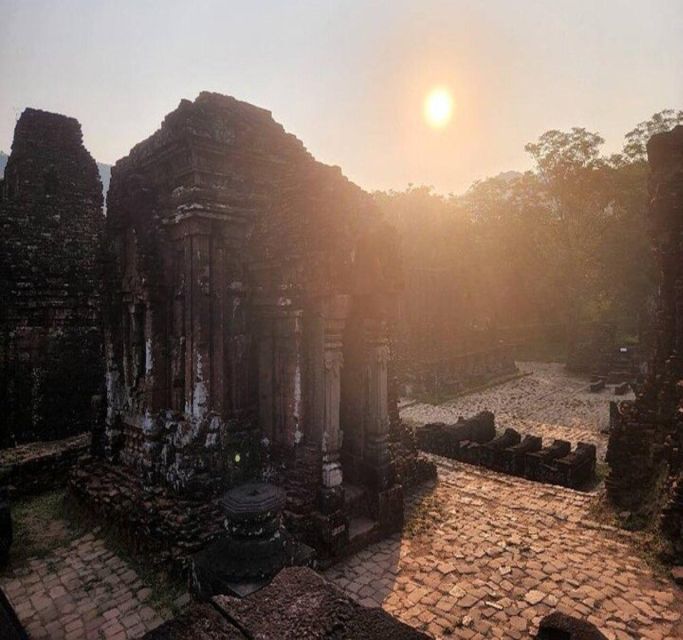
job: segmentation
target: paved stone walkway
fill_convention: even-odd
[[[164,621],[153,607],[146,603],[152,594],[132,568],[106,548],[102,540],[89,533],[42,559],[31,559],[26,567],[15,570],[13,575],[0,578],[0,585],[12,603],[20,620],[33,640],[89,640],[138,638]]]
[[[395,536],[363,551],[328,571],[326,575],[363,604],[381,606],[401,619],[440,638],[528,638],[535,634],[541,617],[556,609],[587,618],[612,640],[683,638],[683,592],[668,579],[656,577],[648,564],[635,552],[635,535],[592,522],[590,514],[600,496],[537,483],[433,456],[438,465],[438,483],[411,496],[407,507],[407,526],[402,537]],[[419,404],[403,408],[400,415],[416,424],[432,421],[454,422],[460,415],[468,417],[486,408],[496,413],[497,427],[513,427],[524,433],[595,443],[603,456],[607,437],[599,431],[608,427],[608,403],[616,397],[608,390],[595,394],[588,393],[586,379],[568,375],[559,364],[522,363],[519,368],[532,374],[437,406]]]
[[[434,487],[424,488],[409,499],[407,531],[361,552],[326,572],[329,578],[365,605],[380,606],[408,623],[441,638],[527,638],[536,633],[540,618],[555,609],[588,618],[611,639],[628,640],[635,638],[683,638],[683,592],[667,579],[656,578],[648,565],[633,551],[632,535],[589,521],[588,509],[596,496],[553,486],[544,485],[436,457],[440,479]]]
[[[412,423],[421,424],[429,422],[455,422],[459,416],[470,417],[485,409],[495,412],[497,428],[511,427],[522,433],[542,436],[549,442],[555,438],[565,439],[575,443],[579,441],[593,443],[597,446],[599,459],[604,458],[608,436],[600,431],[608,430],[609,422],[609,400],[622,400],[634,397],[632,393],[624,396],[615,396],[610,386],[598,393],[588,391],[588,378],[567,374],[564,365],[558,363],[518,362],[520,370],[531,374],[476,393],[465,395],[440,405],[414,404],[401,409],[401,417]]]

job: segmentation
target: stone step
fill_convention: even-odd
[[[358,516],[350,519],[349,524],[349,542],[352,543],[359,542],[365,538],[373,535],[376,531],[378,527],[377,521],[365,516]]]
[[[348,483],[343,484],[345,495],[345,510],[347,515],[351,518],[365,516],[369,516],[369,509],[366,489],[361,486]]]

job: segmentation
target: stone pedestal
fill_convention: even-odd
[[[227,492],[221,502],[225,518],[226,535],[195,555],[192,561],[191,584],[193,590],[198,597],[205,599],[219,593],[243,596],[256,590],[265,584],[285,566],[305,561],[307,549],[293,541],[282,526],[282,514],[286,501],[284,489],[264,483],[248,483]]]

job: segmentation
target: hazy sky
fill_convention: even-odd
[[[619,150],[624,133],[657,110],[683,107],[683,0],[439,0],[336,1],[202,1],[0,0],[0,148],[9,151],[16,116],[26,105],[64,113],[80,119],[87,147],[97,160],[112,163],[153,132],[183,96],[192,99],[203,89],[225,93],[269,109],[285,128],[298,136],[319,160],[341,166],[345,174],[365,188],[404,188],[409,182],[434,185],[441,192],[462,192],[474,179],[531,166],[522,146],[548,129],[581,126],[601,132],[609,150]],[[435,84],[450,87],[456,104],[454,118],[446,128],[434,131],[425,124],[422,112],[423,98]]]

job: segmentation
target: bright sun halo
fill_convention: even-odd
[[[453,109],[453,100],[448,90],[442,88],[438,88],[431,91],[425,99],[424,108],[424,115],[426,120],[429,125],[435,128],[440,128],[446,125],[449,121],[451,117]]]

